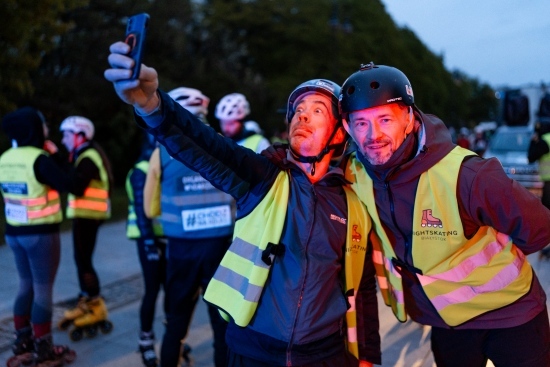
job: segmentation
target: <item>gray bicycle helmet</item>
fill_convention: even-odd
[[[290,123],[295,113],[295,104],[298,98],[302,95],[309,92],[318,92],[327,96],[330,98],[336,108],[333,110],[333,114],[337,117],[339,117],[338,108],[338,99],[341,89],[339,85],[327,79],[312,79],[301,84],[293,90],[288,99],[286,119],[287,119],[287,123]]]

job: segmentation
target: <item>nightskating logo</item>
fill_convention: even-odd
[[[442,228],[443,226],[442,221],[438,218],[433,217],[432,214],[432,209],[427,209],[422,211],[422,217],[421,226],[424,227],[437,227]]]

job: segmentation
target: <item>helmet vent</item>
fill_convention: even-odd
[[[355,86],[350,86],[347,90],[347,94],[350,95],[354,93],[355,91]]]
[[[372,89],[376,89],[380,88],[380,83],[376,81],[374,81],[370,83],[371,90]]]

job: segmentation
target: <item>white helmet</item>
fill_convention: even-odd
[[[202,94],[202,92],[196,89],[183,87],[180,87],[168,92],[168,95],[186,109],[196,116],[202,115],[205,116],[208,114],[208,107],[210,100],[209,98]]]
[[[245,118],[250,113],[250,109],[249,104],[245,96],[239,93],[233,93],[223,97],[219,102],[216,107],[215,114],[216,118],[220,120],[241,120]]]
[[[63,120],[60,126],[60,131],[70,131],[74,133],[83,133],[85,137],[89,140],[93,139],[95,130],[92,122],[88,119],[84,117],[80,116],[69,116]]]

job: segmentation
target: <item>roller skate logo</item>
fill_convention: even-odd
[[[353,225],[352,228],[352,242],[360,242],[362,238],[362,235],[358,232],[357,231],[358,225]]]
[[[90,299],[82,297],[75,308],[71,309],[65,311],[63,319],[59,321],[58,326],[61,330],[66,330],[73,325],[74,326],[69,333],[69,336],[72,341],[79,341],[85,336],[92,338],[96,336],[99,330],[104,334],[110,333],[113,328],[112,322],[107,319],[108,315],[107,309],[104,301],[102,297],[98,297]]]
[[[442,222],[440,219],[432,216],[432,209],[427,209],[422,211],[422,217],[421,226],[424,227],[438,227],[442,228],[443,227]]]

